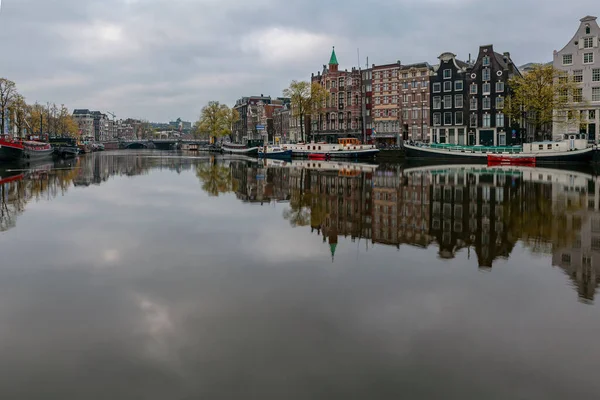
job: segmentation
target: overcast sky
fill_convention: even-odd
[[[427,61],[433,64],[441,52],[452,51],[462,59],[476,54],[479,45],[493,43],[498,52],[509,51],[517,64],[552,60],[552,52],[564,46],[577,29],[581,16],[600,14],[597,0],[573,0],[566,8],[564,1],[554,0],[381,0],[332,2],[304,0],[0,0],[0,75],[15,81],[28,101],[64,103],[71,108],[86,108],[115,112],[118,118],[129,117],[145,118],[154,121],[166,121],[181,117],[186,120],[196,120],[203,105],[211,99],[232,105],[240,96],[259,94],[279,96],[291,79],[307,79],[327,62],[334,44],[341,69],[358,66],[357,47],[360,51],[360,62],[381,64],[400,60],[404,63]]]

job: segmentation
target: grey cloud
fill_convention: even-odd
[[[440,52],[451,51],[464,59],[478,51],[478,45],[492,43],[501,51],[510,51],[516,63],[551,60],[553,49],[560,49],[572,34],[582,16],[594,13],[595,1],[579,0],[576,7],[566,7],[557,0],[541,2],[534,0],[492,2],[472,0],[381,0],[370,3],[347,1],[341,9],[338,4],[312,0],[280,3],[264,0],[250,2],[206,0],[193,1],[157,0],[15,0],[3,2],[0,14],[1,74],[17,82],[29,101],[53,101],[71,106],[109,109],[121,116],[132,116],[164,121],[178,116],[195,120],[203,104],[212,99],[232,104],[241,95],[266,93],[277,97],[292,79],[307,79],[327,62],[331,46],[335,44],[342,69],[365,64],[368,56],[370,63],[436,61]],[[103,42],[94,38],[104,30],[103,24],[112,24],[104,34],[114,41]],[[247,37],[259,39],[260,43],[248,43]],[[136,85],[136,90],[127,91],[128,85]],[[295,34],[305,35],[297,43]],[[138,85],[148,85],[148,90],[139,89]]]

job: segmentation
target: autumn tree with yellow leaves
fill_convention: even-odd
[[[579,117],[578,113],[569,112],[573,107],[573,102],[583,103],[585,99],[579,98],[579,86],[570,76],[548,64],[539,64],[534,66],[522,76],[516,76],[510,79],[509,83],[510,91],[505,112],[514,122],[522,122],[526,126],[533,127],[536,141],[551,135],[553,123],[565,124],[565,128],[570,124],[576,124]]]

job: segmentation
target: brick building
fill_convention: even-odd
[[[311,75],[311,82],[321,84],[330,94],[323,108],[313,115],[311,121],[311,130],[314,140],[325,140],[331,142],[337,141],[339,137],[355,137],[363,140],[361,81],[361,70],[354,68],[350,71],[346,70],[340,71],[335,51],[333,49],[328,66],[324,65],[322,72]]]
[[[373,127],[375,130],[375,140],[379,143],[396,144],[400,135],[399,102],[399,93],[398,76],[400,68],[399,60],[397,63],[374,66],[372,66],[372,88],[373,86],[371,116]]]
[[[426,62],[401,66],[398,77],[399,98],[400,110],[400,118],[403,138],[408,140],[421,141],[426,139],[429,131],[429,115],[430,111],[429,98],[429,75],[432,70],[432,66]]]

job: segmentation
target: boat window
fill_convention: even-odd
[[[547,147],[548,149],[552,149],[552,145],[550,144],[548,144]]]
[[[540,144],[539,146],[539,150],[543,150],[543,145]]]
[[[318,146],[318,150],[321,150],[321,146]]]

